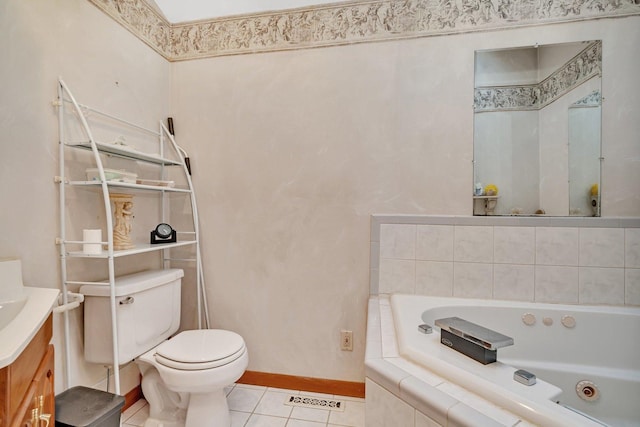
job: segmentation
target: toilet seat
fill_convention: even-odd
[[[215,329],[207,330],[192,330],[182,332],[157,347],[154,356],[156,361],[164,366],[180,370],[202,370],[216,368],[228,364],[241,357],[247,351],[244,341],[240,335],[230,331]]]

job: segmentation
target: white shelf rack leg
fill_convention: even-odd
[[[120,395],[119,354],[117,327],[117,320],[115,292],[115,272],[113,248],[113,222],[107,182],[98,149],[82,109],[62,79],[59,79],[59,104],[60,138],[61,150],[64,150],[64,104],[66,95],[72,104],[84,131],[89,140],[94,158],[99,174],[104,205],[107,229],[108,270],[109,278],[112,338],[113,352],[113,368],[115,393]],[[66,218],[65,201],[61,198],[61,219],[62,229],[61,257],[63,264],[63,301],[67,303],[66,270],[66,249],[64,243],[66,238],[64,224]],[[67,387],[70,382],[69,371],[70,365],[68,348],[66,349]],[[64,314],[66,341],[68,342],[69,319],[67,313]],[[64,169],[64,153],[61,152],[61,168]],[[61,181],[61,189],[65,184],[65,180]],[[63,170],[61,176],[65,176]]]
[[[57,181],[60,185],[60,235],[59,239],[62,285],[62,301],[64,306],[70,308],[69,301],[73,295],[68,289],[68,285],[76,285],[82,282],[68,280],[67,262],[70,257],[78,257],[78,252],[67,252],[68,245],[86,242],[68,240],[66,227],[67,209],[65,189],[67,185],[90,185],[100,189],[105,212],[107,242],[100,242],[107,245],[107,251],[99,257],[105,259],[108,265],[108,279],[101,284],[109,287],[109,298],[114,384],[115,394],[121,394],[120,381],[120,368],[117,313],[115,265],[116,258],[156,250],[162,251],[162,262],[165,269],[169,260],[164,253],[171,247],[195,244],[196,280],[198,328],[203,329],[203,319],[206,329],[210,327],[207,301],[201,255],[198,213],[193,184],[186,162],[186,152],[178,146],[173,136],[161,121],[159,132],[148,129],[84,105],[78,103],[63,80],[59,78],[58,91],[58,105],[60,169]],[[190,196],[194,232],[184,232],[195,236],[193,240],[171,243],[169,247],[159,245],[157,249],[142,248],[136,251],[130,250],[114,251],[112,207],[109,186],[116,188],[124,187],[138,191],[160,191],[162,198],[162,218],[164,222],[167,208],[166,192],[188,192]],[[181,166],[189,189],[132,184],[107,181],[101,155],[103,154],[144,162],[161,167],[160,172],[165,179],[165,165]],[[132,128],[158,139],[160,155],[123,149],[119,147],[97,142],[94,138],[87,119],[89,113],[114,121],[128,129]],[[65,150],[72,147],[90,150],[98,173],[99,180],[88,182],[68,180],[65,175]],[[65,388],[72,387],[71,374],[69,317],[65,310],[61,310],[64,316],[65,350]],[[65,130],[66,120],[73,115],[74,120],[79,123],[83,133],[83,141],[68,142]],[[172,149],[179,160],[165,158],[165,152]],[[165,142],[170,148],[164,149]],[[68,110],[66,104],[72,105]]]
[[[183,159],[181,166],[185,175],[189,188],[191,192],[190,197],[191,206],[192,210],[193,226],[195,234],[196,246],[196,281],[197,303],[198,328],[203,329],[202,321],[203,317],[202,311],[204,308],[204,314],[205,328],[210,329],[210,323],[204,278],[201,258],[200,243],[199,222],[197,204],[192,180],[190,172],[183,157],[186,153],[176,142],[174,137],[165,126],[162,122],[160,122],[161,130],[161,135],[167,135],[173,149],[180,159]]]
[[[64,131],[63,120],[64,114],[63,89],[61,85],[58,85],[58,104],[59,152],[59,176],[56,181],[59,185],[59,204],[61,212],[59,217],[60,237],[59,241],[62,291],[62,301],[65,306],[68,302],[67,278],[66,263],[66,224],[64,212],[65,208],[65,200],[66,196],[65,187],[64,136]],[[70,335],[69,326],[69,315],[67,311],[63,311],[64,344],[65,380],[64,385],[64,389],[69,388],[71,383],[71,373],[70,344],[69,339]]]

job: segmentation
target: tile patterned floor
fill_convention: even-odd
[[[364,399],[273,388],[241,384],[236,384],[226,389],[231,416],[231,427],[364,427]],[[285,401],[291,394],[335,399],[345,401],[344,411],[286,406]],[[141,399],[125,411],[121,418],[123,427],[143,426],[148,414],[148,403]]]

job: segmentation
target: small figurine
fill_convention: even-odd
[[[115,220],[113,230],[113,244],[114,250],[122,250],[135,248],[135,246],[132,242],[130,235],[132,228],[132,220],[133,196],[128,194],[114,194],[116,193],[110,195],[110,199],[114,202],[115,208],[114,218]]]

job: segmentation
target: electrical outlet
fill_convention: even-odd
[[[342,351],[353,351],[353,332],[349,330],[341,330],[341,336],[340,334],[341,340],[340,347]]]

